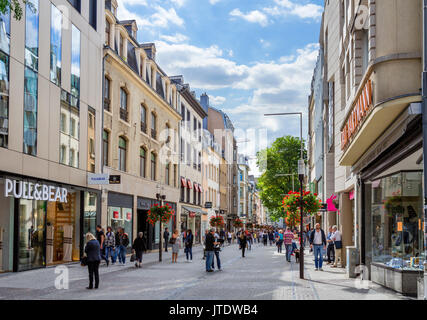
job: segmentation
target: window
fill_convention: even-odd
[[[189,131],[190,131],[191,121],[191,117],[190,112],[191,111],[187,110],[187,116],[186,121],[188,122],[187,129]]]
[[[166,133],[167,137],[166,135],[166,140],[165,142],[167,147],[170,147],[170,143],[172,139],[171,140],[170,132],[170,128],[169,124],[166,124]]]
[[[72,33],[71,56],[71,94],[78,98],[80,95],[80,69],[81,61],[80,50],[81,46],[80,43],[81,41],[80,30],[73,25],[72,26]]]
[[[167,163],[165,167],[165,183],[166,185],[170,185],[170,163]]]
[[[10,13],[9,8],[6,14],[0,14],[0,147],[6,148],[8,147],[9,117],[9,58],[10,28]]]
[[[80,14],[81,10],[81,0],[68,0],[68,1]]]
[[[154,182],[156,179],[156,155],[153,153],[151,153],[151,178]]]
[[[156,76],[156,92],[164,99],[165,99],[165,95],[163,85],[163,80],[160,74],[157,71]]]
[[[197,192],[195,184],[194,183],[193,190],[193,204],[196,205],[197,197]]]
[[[105,36],[105,45],[107,46],[111,46],[110,43],[111,26],[109,21],[110,20],[106,19],[106,23]]]
[[[60,11],[53,5],[51,5],[51,38],[50,63],[50,80],[54,83],[59,86],[61,85],[61,74],[62,60],[61,56],[62,40],[62,15]]]
[[[142,104],[141,107],[140,111],[141,117],[141,131],[145,133],[147,133],[147,122],[146,109]]]
[[[191,203],[191,195],[190,188],[187,187],[186,190],[187,188],[187,201],[185,202],[190,203]]]
[[[181,182],[180,193],[180,201],[183,202],[185,201],[185,188],[182,184]]]
[[[151,116],[151,135],[153,139],[156,139],[157,138],[157,134],[156,127],[157,129],[156,120],[156,116],[152,111]]]
[[[109,135],[108,131],[104,130],[103,133],[103,164],[104,166],[108,166],[109,164],[109,159],[108,155],[109,151]]]
[[[25,49],[25,62],[26,66],[34,70],[34,71],[38,71],[38,58],[39,36],[39,18],[38,11],[39,9],[38,0],[29,0],[26,5],[26,10],[25,41],[26,46]],[[33,8],[29,7],[32,6]]]
[[[104,80],[104,110],[109,111],[110,111],[111,100],[110,99],[110,89],[111,83],[109,78],[105,77]]]
[[[191,166],[191,159],[192,155],[191,151],[191,147],[189,143],[187,143],[187,165],[190,166]]]
[[[173,185],[176,189],[177,185],[177,166],[178,165],[174,164],[174,172],[173,178],[174,180]]]
[[[61,94],[60,126],[60,147],[65,146],[66,148],[60,158],[60,163],[77,168],[79,167],[79,149],[80,111],[79,100],[67,92],[62,89]],[[69,157],[67,160],[67,154]]]
[[[89,0],[89,23],[96,31],[97,29],[97,0]]]
[[[126,40],[124,40],[122,35],[120,35],[119,40],[120,38],[119,48],[120,52],[119,50],[119,54],[122,58],[125,57],[124,48],[124,41]]]
[[[127,148],[127,144],[126,140],[122,137],[120,137],[119,140],[119,165],[118,170],[125,171],[126,171],[126,158]]]
[[[121,88],[120,91],[120,118],[125,121],[127,122],[128,120],[128,110],[127,112],[128,106],[128,95],[124,88]]]
[[[95,165],[95,110],[90,107],[88,107],[88,156],[87,160],[88,166],[88,171],[94,173]]]
[[[200,143],[201,141],[202,132],[201,129],[201,124],[202,123],[198,122],[198,139]]]
[[[142,146],[140,149],[140,176],[144,178],[146,178],[146,151]]]
[[[37,114],[38,92],[38,78],[37,73],[30,69],[31,68],[25,67],[24,84],[24,118],[23,153],[35,156],[37,155]]]

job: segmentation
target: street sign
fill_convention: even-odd
[[[119,175],[110,175],[109,178],[109,184],[120,184],[121,182],[121,176]]]
[[[108,185],[109,183],[109,174],[97,174],[89,173],[88,176],[88,185]]]
[[[326,212],[327,210],[327,205],[328,207],[327,203],[322,203],[320,211],[322,212]]]
[[[206,202],[205,204],[205,208],[212,208],[212,202]]]

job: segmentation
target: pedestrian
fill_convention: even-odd
[[[129,237],[127,233],[125,233],[125,229],[121,227],[119,230],[119,240],[118,253],[119,262],[121,265],[125,265],[126,261],[126,258],[127,248],[130,242]]]
[[[186,237],[184,241],[185,247],[184,252],[185,250],[186,257],[186,261],[188,262],[192,262],[193,258],[192,252],[192,248],[194,239],[191,228],[188,231],[187,229]],[[190,256],[190,260],[189,258]]]
[[[94,289],[92,288],[99,289],[99,267],[101,259],[101,253],[99,241],[96,238],[92,233],[86,233],[86,241],[85,252],[87,259],[87,263],[89,275],[89,286],[85,289]],[[95,288],[93,285],[94,279],[95,277]]]
[[[338,260],[340,261],[340,265],[341,267],[343,266],[341,253],[342,251],[342,236],[338,229],[336,225],[335,224],[332,228],[333,234],[331,235],[331,239],[334,243],[335,249],[335,258],[334,265],[331,267],[336,268],[338,265]]]
[[[309,230],[307,234],[308,234],[308,241],[310,244],[310,239],[311,235],[314,231],[312,228],[310,229]],[[313,252],[313,249],[310,245],[310,249],[309,252]]]
[[[268,235],[270,246],[272,246],[274,242],[274,235],[272,231],[269,231]]]
[[[282,249],[284,237],[283,234],[283,230],[279,230],[279,231],[276,241],[278,249],[278,253],[282,253]]]
[[[109,265],[109,261],[107,257],[106,259],[105,252],[105,243],[104,245],[105,239],[105,235],[104,230],[103,230],[101,225],[97,225],[96,228],[96,238],[98,241],[100,245],[100,250],[101,258],[106,261],[107,268]]]
[[[328,242],[327,249],[327,264],[330,265],[335,259],[335,249],[334,242],[331,238],[333,233],[333,228],[331,227],[329,227],[329,231],[327,237],[327,244]]]
[[[209,233],[209,230],[207,229],[206,228],[205,233],[203,241],[203,246],[204,244],[203,251],[203,260],[207,259],[206,258],[206,238]]]
[[[213,272],[212,265],[213,260],[214,256],[214,248],[217,243],[215,240],[215,229],[211,228],[209,232],[206,236],[206,272]]]
[[[294,238],[294,234],[291,232],[289,227],[287,227],[285,232],[283,236],[284,240],[283,240],[285,245],[286,253],[286,258],[288,262],[291,262],[292,246],[292,242]]]
[[[227,236],[227,240],[229,245],[231,245],[232,239],[232,233],[229,231],[228,230]]]
[[[177,263],[177,261],[179,250],[181,246],[181,241],[179,233],[180,232],[176,229],[172,236],[170,240],[170,242],[172,245],[172,263]]]
[[[263,232],[263,242],[264,246],[267,246],[268,238],[268,234],[265,232]]]
[[[164,241],[165,245],[164,243],[165,248],[165,252],[168,252],[168,244],[170,235],[167,227],[166,226],[163,236]]]
[[[326,245],[327,245],[325,233],[324,232],[321,228],[319,223],[318,222],[315,226],[315,230],[310,234],[310,247],[313,248],[315,257],[315,270],[318,271],[323,271],[322,267],[323,261],[322,247],[325,251],[326,249]]]
[[[221,263],[219,253],[221,251],[221,247],[220,234],[219,236],[216,232],[214,236],[215,238],[216,243],[214,246],[214,256],[212,260],[212,270],[214,270],[215,269],[214,264],[215,257],[216,257],[217,265],[219,271],[222,271],[221,267]]]
[[[245,251],[247,243],[246,237],[244,233],[242,233],[240,237],[240,247],[242,251],[242,258],[246,257],[245,256]]]
[[[146,247],[145,242],[143,236],[143,232],[139,232],[138,235],[138,236],[134,241],[132,247],[136,257],[135,267],[140,268],[141,268],[143,253],[144,252],[146,252]]]
[[[115,250],[116,246],[115,243],[115,235],[112,229],[112,227],[108,226],[107,228],[107,232],[105,235],[105,243],[104,241],[105,249],[105,256],[108,262],[109,260],[110,255],[111,257],[111,261],[113,266],[114,265],[116,261],[116,257]]]
[[[292,255],[293,255],[295,250],[298,250],[297,243],[298,239],[299,241],[299,236],[296,230],[293,231],[294,237],[292,241]]]

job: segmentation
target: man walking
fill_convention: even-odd
[[[328,242],[327,251],[327,256],[328,260],[327,264],[330,265],[335,259],[335,252],[334,243],[331,238],[333,233],[333,228],[329,226],[329,230],[327,238],[327,244]]]
[[[342,238],[341,234],[338,230],[336,225],[332,227],[332,231],[331,240],[333,241],[335,248],[335,258],[334,265],[331,267],[336,268],[338,264],[338,260],[340,261],[340,265],[342,268],[341,250],[342,252]]]
[[[318,222],[315,227],[315,230],[311,232],[310,237],[310,248],[314,249],[315,261],[315,270],[318,271],[323,271],[322,267],[323,263],[322,246],[325,250],[326,248],[326,237],[324,231],[320,228],[320,224]]]
[[[213,272],[212,265],[213,260],[214,256],[214,248],[217,243],[216,244],[215,237],[215,229],[211,228],[209,233],[206,236],[206,272]]]
[[[163,235],[165,246],[165,252],[168,252],[168,245],[170,233],[169,235],[168,227],[167,229],[166,227]]]
[[[96,228],[96,238],[99,243],[100,247],[100,250],[101,258],[106,261],[106,262],[107,268],[109,264],[109,260],[106,258],[105,253],[105,243],[104,245],[105,239],[105,235],[101,225],[97,225]]]
[[[287,226],[286,231],[283,236],[283,240],[285,245],[286,253],[286,258],[288,262],[291,262],[292,247],[292,243],[294,236],[295,235],[291,232],[289,226],[288,228]]]

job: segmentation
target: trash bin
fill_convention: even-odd
[[[347,260],[346,270],[347,276],[350,278],[357,278],[356,267],[359,263],[358,253],[358,249],[355,247],[347,247],[346,250],[346,262]]]

